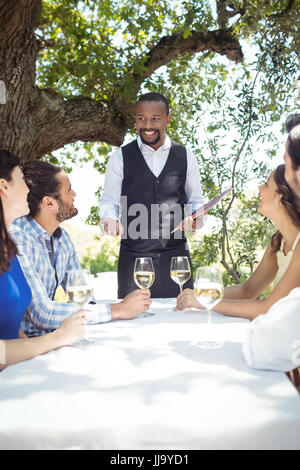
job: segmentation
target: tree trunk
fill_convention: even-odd
[[[79,140],[88,141],[100,140],[115,145],[121,145],[127,130],[126,124],[118,116],[118,112],[106,103],[93,101],[87,98],[77,98],[65,102],[54,90],[40,89],[35,85],[35,68],[38,52],[38,42],[34,35],[34,30],[41,11],[41,0],[20,0],[8,1],[0,1],[0,76],[2,92],[2,100],[0,106],[0,146],[15,153],[24,160],[29,160],[38,158],[69,143]]]
[[[122,92],[122,80],[120,80],[120,87],[113,102],[96,101],[88,98],[81,97],[65,100],[53,89],[39,89],[36,85],[36,71],[35,66],[39,50],[39,43],[34,33],[42,8],[42,0],[0,0],[0,147],[15,153],[24,160],[36,159],[65,145],[79,140],[86,141],[101,141],[113,145],[120,146],[133,120],[135,99],[143,80],[160,67],[181,54],[188,52],[194,53],[205,50],[226,54],[229,60],[242,61],[242,54],[238,42],[232,38],[229,31],[210,32],[206,35],[193,32],[187,39],[180,35],[163,38],[149,51],[145,63],[145,69],[139,76],[135,75],[124,77],[124,83],[132,82],[133,95],[127,99]]]
[[[5,95],[0,108],[0,141],[3,148],[14,152],[22,157],[28,158],[33,147],[36,129],[34,119],[34,115],[37,103],[38,90],[35,86],[35,64],[38,50],[38,46],[33,33],[37,18],[40,14],[41,2],[36,0],[5,1],[1,0],[0,7],[0,78]]]

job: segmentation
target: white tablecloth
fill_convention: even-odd
[[[300,449],[300,397],[284,373],[252,370],[247,367],[241,352],[241,344],[248,321],[213,314],[214,333],[225,341],[224,348],[213,350],[202,350],[195,344],[204,330],[207,318],[205,312],[174,312],[175,299],[153,301],[151,310],[156,312],[156,316],[128,321],[119,321],[88,327],[87,334],[94,339],[94,343],[66,347],[8,368],[0,374],[0,449],[249,449]]]

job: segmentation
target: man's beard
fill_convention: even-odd
[[[155,140],[148,142],[150,141],[145,140],[144,136],[143,138],[143,131],[144,133],[145,129],[140,129],[140,137],[143,143],[150,146],[152,145],[156,145],[160,140],[161,139],[161,135],[159,130],[154,130],[157,132],[157,136]],[[147,129],[149,131],[153,129]]]
[[[71,207],[66,205],[61,199],[57,199],[58,205],[59,205],[59,209],[57,215],[56,214],[57,221],[61,223],[62,222],[66,220],[68,220],[72,218],[78,214],[78,209],[76,208],[72,205]]]

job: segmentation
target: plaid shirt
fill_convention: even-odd
[[[32,293],[32,301],[22,321],[21,327],[28,336],[36,336],[57,329],[65,318],[79,310],[79,307],[73,304],[55,302],[54,298],[57,287],[61,285],[65,290],[66,284],[67,272],[72,269],[81,269],[78,257],[73,244],[66,230],[58,228],[52,237],[32,218],[25,216],[15,220],[10,229],[10,233],[17,245],[19,253],[18,258],[23,271]],[[111,312],[109,304],[88,305],[87,320],[89,324],[103,323],[111,320]]]

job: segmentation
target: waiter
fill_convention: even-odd
[[[105,232],[111,235],[121,235],[121,242],[118,269],[118,297],[123,298],[137,287],[133,278],[135,258],[140,257],[152,257],[155,273],[155,280],[150,290],[152,298],[175,297],[179,294],[179,287],[170,277],[170,265],[172,256],[190,256],[183,229],[190,229],[192,225],[191,213],[204,205],[197,160],[191,151],[171,140],[165,133],[170,122],[169,105],[168,100],[160,93],[146,93],[137,100],[136,111],[136,126],[138,138],[114,152],[108,161],[102,198],[100,208],[100,220]],[[172,230],[184,219],[180,230],[172,234]],[[193,277],[183,287],[193,288]],[[202,223],[202,218],[197,221],[198,228]]]

